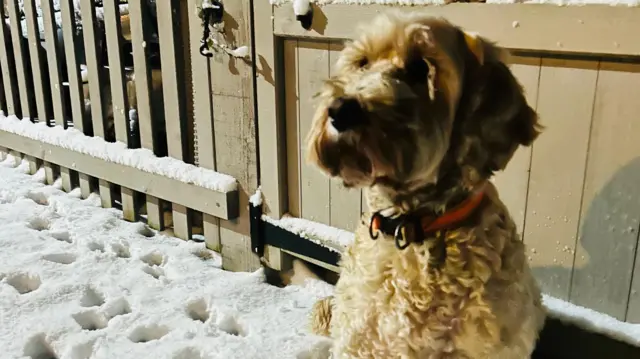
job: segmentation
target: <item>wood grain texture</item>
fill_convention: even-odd
[[[51,103],[49,79],[43,71],[40,64],[45,64],[45,57],[44,50],[41,48],[40,35],[37,19],[36,9],[34,3],[35,0],[26,0],[24,3],[24,10],[27,27],[27,32],[29,57],[33,82],[33,90],[35,98],[36,115],[40,121],[48,121],[52,118],[50,108]]]
[[[42,160],[32,156],[26,156],[26,158],[29,164],[29,174],[33,175],[39,170],[42,165]]]
[[[57,178],[57,170],[56,166],[52,163],[45,161],[43,167],[44,165],[45,171],[45,183],[48,185],[53,185],[53,184]]]
[[[121,199],[122,205],[123,217],[126,221],[133,222],[137,220],[139,213],[137,212],[136,199],[135,201],[136,194],[131,188],[121,187]]]
[[[74,30],[76,21],[74,7],[74,0],[60,0],[60,6],[65,54],[65,60],[67,64],[68,81],[69,87],[73,127],[87,135],[92,127],[91,118],[85,118],[84,103],[84,96],[78,59],[76,53],[76,49],[80,46],[82,46],[78,37]]]
[[[17,76],[12,54],[13,50],[11,46],[11,40],[9,26],[0,26],[0,64],[2,68],[2,79],[5,98],[7,105],[7,110],[9,115],[19,115],[20,109],[20,101],[17,89]],[[5,19],[6,11],[6,7],[2,6],[0,10],[1,17]]]
[[[184,88],[185,74],[184,76],[185,66],[178,22],[178,2],[174,0],[157,1],[156,9],[159,23],[158,32],[160,44],[161,69],[163,89],[163,97],[166,126],[168,151],[169,156],[192,164],[191,157],[188,150],[188,137],[186,132],[188,119],[186,115],[186,100]]]
[[[289,101],[284,99],[289,76],[293,70],[288,66],[287,59],[283,59],[283,40],[273,37],[273,19],[272,15],[273,8],[267,1],[253,1],[254,13],[258,15],[253,17],[254,29],[256,80],[258,132],[258,138],[269,139],[260,143],[259,157],[260,169],[260,183],[263,195],[263,212],[271,217],[280,218],[288,208],[287,187],[290,183],[287,178],[289,172],[287,167],[289,159],[288,148],[288,115],[283,101]]]
[[[473,3],[454,3],[444,6],[414,6],[398,7],[402,11],[411,12],[424,11],[432,16],[443,17],[455,24],[464,28],[481,34],[505,47],[547,52],[552,51],[620,55],[640,55],[640,44],[635,34],[640,33],[640,7],[598,5],[593,4],[582,6],[558,6],[554,4],[495,4]],[[295,18],[292,5],[276,7],[274,11],[274,33],[278,35],[300,37],[351,38],[354,34],[358,24],[369,22],[374,16],[391,8],[383,5],[361,5],[333,4],[315,8],[314,19],[311,30],[304,30]]]
[[[283,74],[283,80],[285,103],[285,116],[287,160],[287,181],[288,203],[288,213],[293,216],[301,217],[301,184],[300,169],[303,164],[300,150],[302,147],[299,126],[298,75],[298,40],[284,40],[283,47],[283,68],[287,69]]]
[[[640,131],[640,103],[637,95],[640,91],[640,65],[602,62],[599,69],[583,197],[578,239],[574,245],[576,249],[575,262],[570,298],[573,303],[600,311],[621,320],[625,320],[628,304],[637,246],[640,217],[640,143],[637,136]]]
[[[46,53],[50,86],[51,100],[53,108],[53,115],[56,126],[66,127],[67,107],[65,106],[66,102],[66,98],[63,94],[62,75],[62,63],[64,59],[64,52],[60,51],[60,47],[57,42],[57,28],[54,9],[52,5],[52,0],[45,0],[40,2],[43,14],[43,24]]]
[[[113,201],[112,194],[111,185],[108,181],[101,179],[99,179],[99,193],[101,200],[101,204],[103,208],[112,208],[114,200]]]
[[[81,0],[83,38],[90,94],[91,119],[92,123],[94,136],[105,138],[105,112],[103,99],[104,93],[103,70],[98,51],[99,35],[95,11],[95,0]]]
[[[315,109],[313,97],[320,88],[324,80],[328,79],[329,71],[329,42],[298,41],[298,99],[299,103],[298,128],[298,135],[300,139],[299,155],[300,161],[301,205],[301,217],[310,220],[326,224],[331,224],[330,189],[330,183],[329,178],[312,165],[305,161],[306,153],[306,146],[305,139],[310,129]]]
[[[142,13],[146,10],[147,2],[142,0],[134,0],[129,2],[129,13],[131,20],[131,38],[134,61],[135,87],[136,107],[137,111],[141,145],[144,148],[152,150],[156,154],[156,125],[153,120],[151,106],[151,74],[148,63],[147,44],[149,35],[144,32],[146,20]]]
[[[258,185],[253,93],[254,74],[251,64],[223,53],[212,61],[210,66],[214,120],[217,170],[235,177],[239,184],[239,217],[232,221],[221,221],[220,226],[221,251],[223,259],[223,267],[228,270],[239,271],[253,270],[259,267],[259,260],[250,249],[248,199],[255,191]],[[220,41],[233,48],[241,46],[251,46],[250,27],[251,2],[247,0],[225,2],[225,37]]]
[[[193,218],[192,214],[187,207],[175,204],[172,204],[173,224],[173,229],[176,237],[185,240],[190,240],[192,236],[192,232]]]
[[[546,130],[535,142],[533,149],[526,219],[526,239],[531,266],[544,292],[562,299],[568,299],[570,290],[571,276],[580,209],[583,184],[597,74],[598,61],[586,61],[543,59],[540,80],[537,111]]]
[[[193,99],[194,103],[194,127],[196,131],[194,136],[197,143],[197,153],[196,157],[198,166],[216,171],[216,159],[213,112],[210,63],[208,59],[200,54],[199,50],[202,31],[200,20],[195,11],[188,11],[188,15],[191,61]],[[221,251],[220,238],[219,219],[203,213],[203,229],[206,247],[217,252]],[[198,0],[188,0],[188,9],[195,9],[199,4]]]
[[[68,168],[64,167],[60,167],[60,174],[62,185],[62,189],[66,192],[70,192],[73,188],[72,189],[71,170]]]
[[[507,207],[519,230],[519,232],[524,240],[525,217],[531,160],[531,153],[532,147],[520,147],[515,153],[511,160],[503,171],[496,174],[493,180],[499,191],[500,197]],[[530,58],[520,57],[514,57],[512,60],[511,71],[523,87],[526,96],[527,102],[532,108],[536,109],[537,105],[537,101],[541,59],[537,57]]]
[[[26,118],[34,117],[36,114],[35,102],[33,96],[33,80],[27,66],[30,54],[28,49],[22,36],[21,18],[18,5],[18,0],[6,0],[9,16],[10,23],[11,41],[13,45],[14,65],[15,65],[19,97],[21,105],[21,117]]]
[[[165,230],[165,225],[163,207],[163,201],[156,197],[147,195],[146,198],[146,202],[147,222],[150,227],[159,231]]]
[[[79,185],[81,192],[81,196],[83,199],[87,199],[95,189],[94,187],[93,180],[91,177],[85,174],[81,173],[79,173]]]
[[[120,20],[120,10],[118,5],[113,1],[106,1],[103,6],[104,8],[104,23],[108,56],[109,70],[109,81],[111,93],[113,119],[115,131],[115,140],[124,143],[128,143],[128,139],[129,105],[126,91],[123,59],[122,52],[123,47],[122,28]]]

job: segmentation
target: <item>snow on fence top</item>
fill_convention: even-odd
[[[145,149],[128,149],[125,144],[120,142],[110,143],[99,137],[90,137],[85,135],[77,129],[64,129],[58,126],[54,127],[47,127],[45,123],[34,124],[28,120],[20,120],[14,116],[6,117],[0,113],[0,130],[23,136],[41,142],[71,150],[115,163],[136,168],[146,172],[163,176],[188,184],[193,184],[208,189],[220,192],[229,192],[237,190],[237,180],[231,176],[195,166],[169,157],[160,158],[155,156],[152,151]]]
[[[300,218],[292,217],[285,217],[279,220],[263,215],[262,218],[264,221],[286,230],[336,252],[340,253],[346,247],[352,243],[354,239],[353,233],[330,226],[316,222]]]
[[[625,343],[635,346],[640,347],[640,324],[624,323],[608,315],[586,308],[572,304],[563,300],[552,297],[547,295],[543,295],[544,306],[548,309],[550,316],[563,322],[575,325],[589,332],[598,333]]]
[[[566,5],[575,6],[601,4],[616,6],[640,6],[640,0],[486,0],[485,4],[517,4],[521,3],[530,4],[548,4],[561,6]],[[407,6],[434,5],[444,5],[448,1],[442,0],[316,0],[311,2],[320,5],[339,4],[362,5],[384,5]],[[277,6],[297,2],[308,2],[308,0],[269,0],[271,4]],[[457,2],[455,0],[451,2]]]

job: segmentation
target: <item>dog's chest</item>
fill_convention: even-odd
[[[379,238],[376,243],[359,241],[345,255],[339,286],[346,316],[354,319],[353,330],[370,340],[379,342],[379,347],[395,350],[393,354],[406,355],[411,358],[437,358],[441,355],[472,351],[478,353],[482,352],[499,338],[498,326],[484,297],[482,281],[471,272],[464,270],[464,264],[449,260],[442,268],[431,268],[429,250],[425,247],[415,245],[402,251],[395,248],[391,239]],[[459,246],[453,251],[466,252],[465,246]],[[464,358],[461,354],[455,357]]]

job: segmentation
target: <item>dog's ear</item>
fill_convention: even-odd
[[[504,169],[518,146],[529,146],[538,136],[542,128],[539,124],[537,114],[527,103],[523,89],[506,64],[508,53],[480,36],[463,32],[465,52],[465,70],[463,92],[459,107],[463,137],[475,138],[472,152],[478,157],[475,162],[479,170],[487,174]]]

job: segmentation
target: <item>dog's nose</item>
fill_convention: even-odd
[[[363,123],[364,121],[364,112],[361,106],[357,100],[353,98],[337,97],[339,98],[334,99],[328,108],[328,114],[331,120],[332,126],[339,132],[343,132],[353,128]]]

